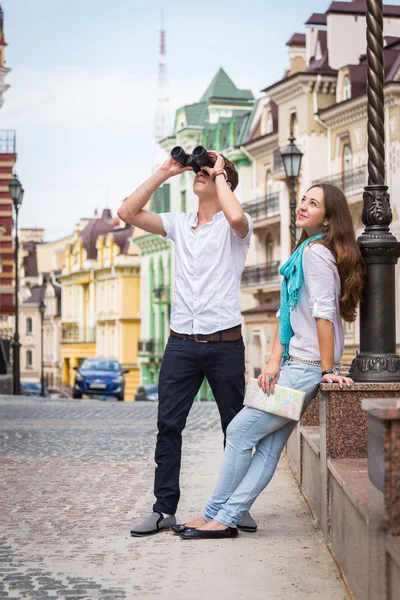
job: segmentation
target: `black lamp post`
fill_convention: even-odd
[[[284,148],[281,152],[282,159],[286,176],[288,182],[290,194],[289,207],[290,205],[290,225],[291,247],[292,253],[296,244],[296,181],[299,176],[303,154],[294,143],[295,139],[292,133],[289,138],[289,145]]]
[[[367,0],[367,60],[368,134],[368,185],[364,188],[362,218],[365,229],[358,242],[366,267],[362,302],[360,308],[360,353],[353,361],[350,371],[351,377],[357,382],[400,382],[400,358],[396,354],[395,266],[400,255],[400,244],[390,231],[390,225],[392,218],[388,188],[385,183],[384,109],[383,21],[382,0]]]
[[[13,350],[13,395],[20,395],[20,347],[21,345],[19,341],[19,306],[18,301],[19,283],[18,260],[19,241],[18,234],[18,217],[19,209],[21,205],[24,193],[22,186],[15,173],[9,185],[9,192],[14,206],[15,214],[15,231],[14,254],[15,283],[14,292],[14,302],[15,320],[14,335],[12,344]]]
[[[39,309],[41,317],[41,379],[41,396],[43,397],[45,396],[44,381],[44,359],[43,336],[43,324],[44,316],[46,308],[44,301],[42,300],[40,306],[39,304]]]

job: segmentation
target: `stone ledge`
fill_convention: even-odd
[[[302,436],[318,457],[320,456],[320,430],[319,426],[304,426],[300,428],[300,432]]]
[[[386,549],[389,554],[400,570],[400,539],[399,537],[387,536],[386,543]]]
[[[358,511],[363,518],[367,521],[368,505],[368,459],[328,459],[327,466],[329,471],[343,490],[346,495]]]

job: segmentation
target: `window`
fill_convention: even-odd
[[[343,172],[344,190],[345,194],[349,194],[351,190],[352,180],[351,172],[352,168],[352,151],[349,143],[343,146]]]
[[[267,117],[267,120],[266,133],[269,134],[273,132],[273,118],[272,113],[270,110]]]
[[[343,169],[345,173],[349,172],[351,170],[352,166],[352,151],[349,143],[343,146]]]
[[[347,100],[351,98],[351,80],[349,75],[346,75],[344,78],[343,89],[343,100]]]
[[[269,264],[273,262],[273,252],[274,248],[273,239],[271,234],[268,234],[265,241],[266,253],[266,263]]]
[[[296,112],[292,112],[290,116],[290,135],[292,135],[296,138],[298,138],[299,134],[298,122]]]
[[[32,318],[27,318],[26,321],[26,335],[31,335],[33,331],[32,322]]]
[[[266,174],[266,195],[268,199],[272,194],[273,182],[273,178],[272,173],[271,171],[267,171]]]
[[[26,367],[28,368],[32,368],[33,364],[33,359],[32,352],[31,350],[27,350],[26,353]]]

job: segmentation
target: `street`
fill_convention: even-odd
[[[152,489],[157,405],[152,403],[125,403],[82,400],[17,399],[0,397],[0,479],[1,485],[0,598],[51,599],[67,598],[71,600],[94,598],[109,600],[140,598],[215,600],[223,598],[265,600],[344,600],[347,595],[335,564],[283,457],[271,485],[257,500],[251,511],[259,526],[256,534],[241,533],[236,540],[186,542],[168,532],[143,539],[129,537],[131,524],[150,513],[153,500]],[[177,518],[179,523],[199,514],[213,487],[222,456],[222,439],[216,406],[212,403],[198,403],[193,406],[185,433],[181,484],[182,496]]]

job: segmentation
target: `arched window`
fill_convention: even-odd
[[[272,113],[270,110],[268,113],[267,119],[266,134],[269,134],[273,132],[273,118]]]
[[[32,320],[32,318],[27,318],[26,321],[26,335],[31,335],[33,331]]]
[[[343,88],[343,100],[347,100],[351,98],[351,80],[349,75],[347,75],[344,77]]]
[[[273,182],[273,178],[271,170],[266,172],[265,183],[265,194],[267,198],[271,196],[272,194]]]
[[[292,135],[296,138],[297,138],[299,134],[298,127],[298,122],[296,112],[292,112],[290,116],[290,135]]]
[[[266,263],[268,264],[272,263],[273,259],[273,246],[274,246],[273,242],[273,238],[271,233],[270,233],[266,236],[265,240],[266,258]]]
[[[345,144],[343,148],[343,169],[345,173],[349,172],[352,168],[352,152],[350,144]]]
[[[352,152],[350,144],[346,144],[343,148],[343,170],[344,190],[345,194],[350,193],[351,189],[351,184],[352,156]]]

